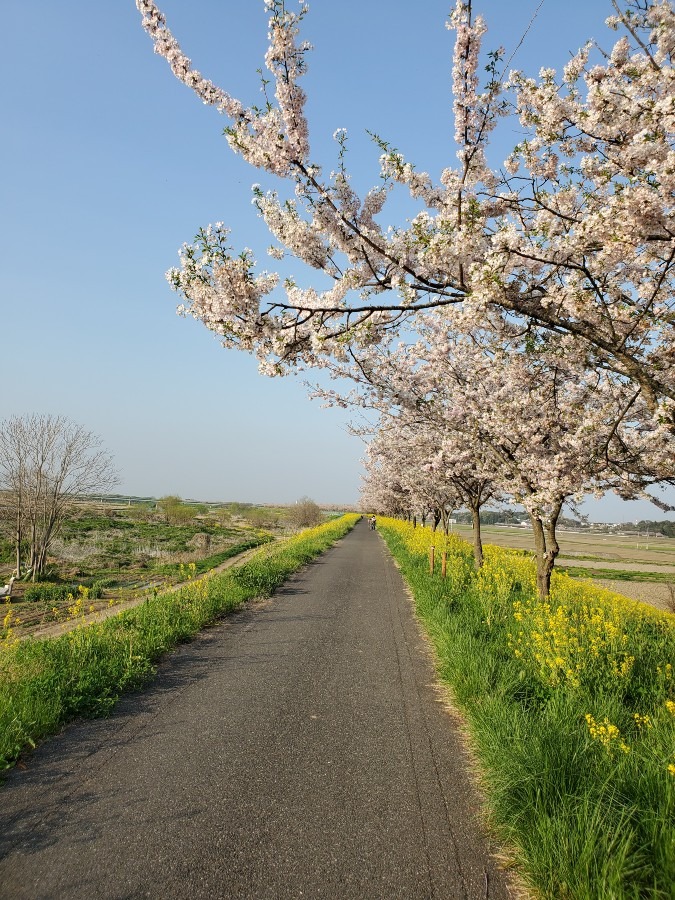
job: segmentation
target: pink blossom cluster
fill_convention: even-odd
[[[137,0],[136,4],[143,17],[142,22],[144,28],[152,38],[155,45],[155,52],[167,59],[175,76],[193,90],[205,104],[214,105],[222,112],[235,119],[244,114],[243,106],[211,82],[203,78],[200,73],[192,68],[190,59],[182,51],[178,43],[166,26],[165,17],[151,0]]]
[[[656,426],[641,393],[628,381],[586,366],[563,341],[551,340],[534,345],[529,337],[503,322],[497,333],[486,329],[469,331],[465,323],[436,321],[415,345],[365,351],[358,356],[362,402],[380,411],[380,424],[369,448],[370,463],[365,485],[365,501],[374,505],[372,480],[377,493],[382,494],[381,478],[396,472],[397,507],[423,515],[426,509],[465,508],[474,512],[474,534],[479,545],[479,508],[488,500],[503,496],[523,506],[529,515],[535,537],[541,589],[545,595],[557,553],[556,526],[564,504],[573,503],[590,492],[600,494],[611,488],[626,498],[646,497],[646,489],[672,471],[675,438],[666,423]],[[456,319],[457,310],[450,310],[443,315]],[[372,507],[386,513],[389,507]]]

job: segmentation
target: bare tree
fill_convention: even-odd
[[[290,522],[297,528],[303,528],[310,527],[321,524],[325,521],[324,516],[319,506],[310,497],[304,497],[299,500],[290,508],[288,517]]]
[[[65,417],[43,415],[9,418],[0,425],[0,487],[3,491],[0,513],[13,525],[17,576],[26,571],[35,581],[44,572],[49,548],[74,498],[107,490],[117,482],[111,456],[102,448],[98,437]]]

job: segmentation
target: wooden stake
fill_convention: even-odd
[[[430,574],[434,574],[435,551],[435,547],[430,545],[429,554],[429,568]]]

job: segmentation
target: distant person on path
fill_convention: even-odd
[[[369,521],[370,529],[375,531],[376,527],[376,518],[374,515],[370,517]]]

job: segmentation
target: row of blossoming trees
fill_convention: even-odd
[[[183,299],[181,311],[200,320],[228,346],[255,352],[266,374],[280,374],[301,366],[325,368],[356,383],[349,394],[324,392],[333,403],[366,405],[379,411],[379,426],[370,447],[365,494],[371,507],[390,512],[429,511],[438,521],[459,505],[469,507],[477,523],[482,503],[506,495],[523,504],[531,517],[537,550],[539,590],[545,596],[558,548],[554,531],[563,503],[588,492],[613,489],[627,499],[675,477],[674,271],[675,105],[675,14],[669,0],[623,0],[607,24],[622,33],[609,54],[589,42],[569,61],[561,76],[546,68],[534,79],[513,71],[504,82],[500,51],[489,54],[487,85],[480,85],[480,51],[485,22],[460,0],[449,20],[455,35],[453,90],[458,162],[432,180],[378,136],[381,182],[363,197],[354,192],[347,169],[347,134],[338,129],[339,166],[328,176],[311,160],[304,92],[300,86],[309,47],[298,35],[306,7],[291,13],[282,0],[265,0],[271,21],[266,62],[274,89],[263,107],[246,107],[193,69],[152,0],[136,0],[146,29],[178,78],[230,119],[225,133],[231,148],[254,166],[292,185],[292,198],[254,188],[255,202],[275,241],[271,257],[291,256],[317,271],[317,286],[304,287],[257,268],[251,252],[235,253],[222,222],[202,230],[168,277]],[[526,135],[499,170],[487,164],[488,141],[501,116],[517,116]],[[418,209],[404,227],[383,225],[387,201],[402,186]],[[480,535],[476,528],[475,562],[481,563]]]

